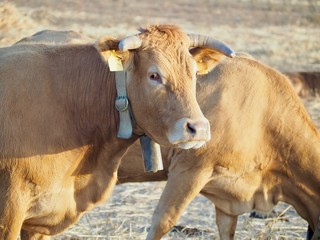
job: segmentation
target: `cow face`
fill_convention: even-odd
[[[196,76],[197,68],[196,63],[189,51],[189,37],[174,26],[153,26],[141,31],[131,44],[135,47],[130,47],[122,46],[123,50],[115,52],[124,64],[124,68],[127,73],[127,92],[135,123],[135,132],[139,134],[146,134],[162,145],[174,145],[185,149],[201,147],[206,141],[210,140],[210,131],[209,122],[203,115],[196,100]],[[98,48],[101,52],[116,48],[120,42],[116,40],[104,39],[97,44]]]

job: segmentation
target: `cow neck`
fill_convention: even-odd
[[[116,83],[117,95],[115,102],[115,106],[119,113],[119,125],[117,137],[123,139],[128,139],[132,137],[133,130],[133,126],[134,118],[132,113],[131,115],[129,100],[127,96],[126,89],[126,77],[127,75],[125,71],[116,71],[115,74]],[[145,135],[146,136],[140,136],[140,144],[144,161],[145,171],[148,172],[155,172],[163,169],[162,157],[161,156],[160,145],[156,143],[149,137]]]
[[[59,103],[63,104],[61,110],[68,130],[74,137],[73,141],[80,145],[91,143],[98,134],[105,141],[116,136],[116,132],[118,119],[118,115],[114,105],[114,99],[116,95],[115,82],[113,74],[107,69],[106,64],[101,58],[100,54],[92,44],[66,46],[53,46],[51,50],[47,53],[50,60],[50,75],[54,77],[52,83],[52,88],[50,91],[56,94]],[[66,143],[71,142],[69,138]]]

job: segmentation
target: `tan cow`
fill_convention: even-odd
[[[161,144],[186,148],[199,147],[210,139],[209,122],[203,115],[197,103],[195,95],[196,77],[196,64],[189,51],[190,46],[201,47],[198,51],[208,52],[207,47],[218,46],[223,53],[232,55],[232,50],[212,39],[193,35],[189,37],[177,27],[169,25],[156,25],[141,30],[138,35],[119,40],[106,37],[94,44],[34,44],[21,42],[10,47],[0,49],[0,225],[0,239],[7,240],[16,239],[21,231],[21,239],[43,239],[48,235],[57,234],[76,222],[83,213],[108,197],[117,179],[117,171],[121,158],[132,143],[142,134],[146,134]],[[115,100],[117,95],[115,73],[109,71],[108,65],[104,60],[108,59],[112,53],[119,71],[119,64],[123,64],[124,72],[117,72],[117,76],[126,76],[126,91],[130,101],[131,115],[135,123],[133,136],[128,139],[118,139],[117,134],[119,122],[119,114],[115,107]],[[126,99],[122,87],[118,99]],[[124,106],[120,111],[127,111]]]
[[[211,124],[211,140],[206,146],[196,150],[183,151],[175,148],[162,148],[163,161],[165,170],[155,173],[144,173],[138,144],[131,148],[121,162],[118,173],[118,183],[131,182],[168,180],[166,186],[153,216],[152,226],[147,239],[159,239],[176,223],[182,212],[195,196],[200,192],[214,203],[216,210],[216,216],[220,239],[233,239],[237,221],[237,216],[255,209],[264,212],[268,212],[280,201],[291,204],[302,218],[306,219],[313,230],[320,227],[319,219],[320,213],[320,134],[311,120],[300,100],[285,76],[273,69],[253,59],[246,57],[237,57],[233,59],[226,59],[207,75],[198,79],[197,84],[197,99],[201,108]],[[196,60],[204,57],[195,55]],[[314,237],[319,236],[317,231]]]
[[[294,88],[298,94],[298,95],[302,97],[311,96],[320,96],[320,72],[289,72],[284,74],[288,76],[292,83]]]

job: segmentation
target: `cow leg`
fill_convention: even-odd
[[[17,185],[11,186],[12,179],[8,175],[7,171],[3,171],[2,172],[0,168],[0,184],[1,182],[0,191],[0,240],[16,240],[18,237],[25,217],[26,209],[26,199],[21,196],[21,192],[19,190],[19,186]]]
[[[148,240],[154,240],[159,239],[171,229],[176,223],[185,208],[196,196],[208,181],[212,173],[212,170],[208,171],[199,170],[193,171],[189,169],[184,171],[180,171],[179,173],[169,174],[168,180],[160,199],[156,209],[153,214],[151,227],[147,237]]]
[[[21,230],[20,237],[21,235],[21,240],[48,240],[52,237],[49,236],[37,233],[29,232],[25,230]]]
[[[308,225],[307,232],[306,240],[311,240],[314,234],[313,230],[311,229],[310,225]]]
[[[320,240],[320,229],[318,230],[316,230],[313,235],[312,238],[312,240]]]
[[[15,240],[18,238],[20,230],[21,225],[20,222],[16,222],[16,221],[12,224],[8,223],[5,219],[3,222],[1,218],[0,223],[0,240]]]
[[[221,240],[227,240],[234,239],[235,232],[237,224],[237,216],[231,216],[226,214],[222,211],[216,207],[216,223],[218,227],[219,235]]]
[[[0,197],[0,240],[15,240],[18,238],[20,231],[24,218],[24,209],[19,208],[19,203],[15,203],[8,201],[6,201],[6,199]]]
[[[312,237],[312,240],[320,240],[320,215],[319,217],[318,223],[316,227],[316,228]],[[310,227],[311,230],[310,226],[308,226],[308,227],[308,231]]]

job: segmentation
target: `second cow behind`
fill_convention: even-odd
[[[216,209],[216,216],[220,239],[233,239],[236,227],[238,215],[249,212],[254,209],[264,212],[268,212],[280,201],[290,204],[296,209],[299,215],[307,221],[313,230],[319,229],[320,204],[320,135],[290,83],[286,77],[277,71],[247,56],[242,55],[232,59],[225,59],[207,75],[199,78],[197,82],[197,99],[201,108],[211,124],[211,141],[200,149],[184,151],[174,148],[162,148],[162,152],[165,170],[155,173],[144,173],[139,146],[135,144],[122,160],[118,174],[119,183],[168,180],[152,220],[152,226],[158,226],[161,231],[151,228],[147,239],[159,239],[174,226],[186,207],[199,192],[212,201]],[[213,52],[210,59],[198,55],[199,69],[204,65],[210,64],[214,65],[214,59],[221,58],[220,54]],[[314,239],[319,236],[319,232],[315,232]]]

